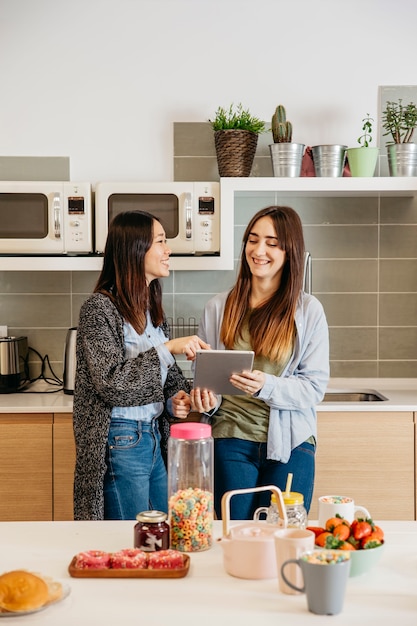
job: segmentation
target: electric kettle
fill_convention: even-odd
[[[29,377],[28,354],[28,341],[26,336],[15,337],[9,336],[0,338],[0,393],[13,393],[22,390],[30,381]]]
[[[64,355],[63,360],[64,364],[63,373],[63,390],[65,394],[73,395],[74,391],[76,364],[76,343],[77,327],[70,327],[67,332],[64,350]]]

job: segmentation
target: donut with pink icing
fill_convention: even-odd
[[[107,569],[110,565],[110,553],[104,551],[98,550],[90,550],[79,553],[76,555],[75,566],[80,569]]]
[[[142,550],[133,548],[131,549],[125,549],[115,552],[110,555],[110,568],[115,569],[143,569],[147,567],[147,559],[148,561],[147,553]]]
[[[167,550],[161,550],[153,552],[148,553],[148,569],[178,569],[184,567],[184,556],[181,552],[174,550],[169,549]]]

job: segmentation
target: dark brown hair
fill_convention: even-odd
[[[131,211],[117,214],[110,223],[104,253],[103,267],[93,292],[106,294],[113,302],[126,321],[130,323],[140,335],[144,332],[146,325],[146,313],[149,308],[152,323],[156,326],[160,325],[164,318],[162,306],[162,291],[159,279],[154,279],[148,286],[145,274],[145,256],[153,242],[153,225],[156,218],[149,213],[142,211]]]
[[[261,355],[275,362],[281,360],[292,348],[295,332],[294,319],[297,303],[303,284],[305,248],[301,219],[292,208],[285,206],[270,206],[259,211],[253,216],[246,229],[243,237],[240,267],[236,283],[230,292],[227,299],[221,331],[221,338],[226,348],[233,349],[236,338],[242,335],[242,326],[249,307],[252,275],[245,254],[246,244],[256,222],[262,217],[270,217],[273,223],[280,249],[286,252],[286,258],[279,289],[264,303],[252,311],[249,318],[249,330],[252,347],[256,355]]]

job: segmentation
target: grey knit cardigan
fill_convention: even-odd
[[[189,391],[189,384],[176,362],[168,371],[166,382],[162,386],[160,362],[156,349],[152,348],[134,358],[125,359],[124,352],[123,328],[124,320],[110,299],[102,294],[94,293],[81,306],[77,335],[76,359],[77,363],[74,396],[73,423],[76,448],[76,462],[74,480],[74,520],[100,520],[104,518],[103,480],[106,470],[105,455],[112,408],[116,406],[138,406],[156,402],[164,402],[182,389]],[[164,446],[169,433],[168,414],[166,409],[158,421]],[[169,325],[164,321],[162,328],[166,336],[170,337]]]

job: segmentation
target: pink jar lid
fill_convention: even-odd
[[[203,423],[197,422],[187,422],[183,423],[179,423],[171,425],[170,432],[170,436],[174,438],[183,439],[201,439],[211,437],[211,425]]]

